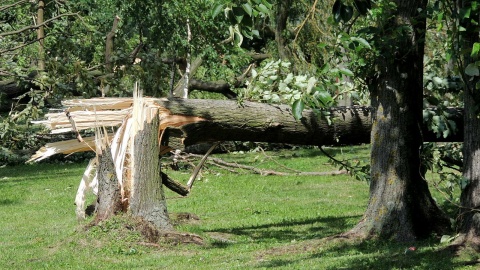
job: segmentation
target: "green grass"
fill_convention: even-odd
[[[169,212],[192,212],[201,219],[176,225],[178,231],[200,235],[205,241],[205,245],[162,243],[156,246],[149,246],[127,218],[121,215],[86,231],[85,226],[89,221],[77,222],[75,215],[74,198],[78,184],[86,164],[41,164],[0,168],[0,269],[266,269],[270,268],[281,269],[477,269],[463,266],[466,261],[477,259],[477,254],[467,254],[462,257],[454,257],[441,246],[436,238],[414,243],[377,242],[373,241],[354,242],[332,237],[350,229],[360,220],[368,200],[368,184],[351,179],[348,175],[303,177],[293,176],[262,176],[250,174],[233,174],[210,167],[195,184],[191,194],[186,198],[180,198],[174,193],[166,192]],[[330,171],[335,170],[317,149],[301,149],[294,152],[289,151],[267,152],[271,159],[260,153],[253,153],[217,156],[227,160],[260,167],[280,170],[279,164],[303,171]],[[331,148],[326,150],[342,158],[362,159],[368,156],[368,147]],[[175,179],[184,182],[188,179],[189,173],[166,171]],[[419,250],[406,255],[404,250],[414,244]]]

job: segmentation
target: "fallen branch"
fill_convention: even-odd
[[[191,189],[195,180],[197,176],[204,164],[208,157],[211,153],[220,143],[221,142],[217,142],[210,147],[210,148],[202,158],[198,165],[195,168],[187,184],[188,190],[192,190]]]
[[[292,173],[282,172],[277,171],[273,170],[261,169],[251,166],[235,163],[225,161],[219,158],[214,158],[210,157],[206,160],[210,162],[209,163],[224,169],[229,168],[241,169],[251,171],[256,174],[264,176],[270,175],[283,176],[319,176],[336,175],[345,174],[349,173],[345,170],[334,171],[324,172],[306,172],[296,171]],[[187,156],[201,157],[200,155],[192,154],[187,154]],[[235,171],[230,170],[231,172]]]
[[[189,194],[189,190],[190,188],[185,186],[182,184],[172,179],[166,174],[162,172],[161,173],[162,183],[168,188],[174,192],[182,196],[185,196]]]

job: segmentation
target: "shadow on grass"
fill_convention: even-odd
[[[430,240],[420,241],[415,244],[417,251],[406,251],[410,245],[404,243],[373,241],[354,242],[350,240],[341,240],[340,244],[336,239],[328,240],[322,239],[323,244],[318,242],[309,247],[301,246],[309,244],[299,244],[290,252],[281,253],[277,252],[274,257],[267,257],[256,266],[259,268],[273,268],[299,264],[310,260],[314,261],[325,260],[325,265],[321,269],[331,270],[342,269],[450,269],[457,269],[470,263],[456,259],[454,253],[447,249],[437,249],[430,247],[438,243],[434,243]],[[294,250],[306,250],[308,249],[314,252],[300,253]],[[338,242],[330,245],[328,241]]]
[[[20,203],[20,200],[18,199],[7,199],[3,198],[5,199],[0,199],[0,207],[4,206],[8,206]]]
[[[279,222],[250,226],[245,226],[212,230],[206,232],[214,232],[232,234],[239,236],[246,236],[251,239],[260,242],[274,239],[280,242],[287,242],[320,238],[340,233],[351,228],[351,219],[358,219],[362,216],[346,216],[344,217],[323,217],[295,220],[286,220]],[[225,247],[229,244],[222,243],[221,247]]]

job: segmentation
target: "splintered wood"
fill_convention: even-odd
[[[51,134],[56,134],[72,132],[76,132],[103,127],[118,127],[114,137],[111,133],[108,138],[127,138],[131,135],[124,136],[123,133],[126,128],[130,134],[131,125],[132,111],[134,102],[134,98],[94,98],[88,99],[67,100],[61,103],[67,108],[64,111],[46,114],[46,120],[34,121],[35,124],[42,124],[51,130]],[[72,140],[50,143],[46,145],[35,153],[28,162],[33,162],[42,160],[56,154],[69,154],[77,152],[90,151],[95,151],[95,146],[94,137],[83,138],[84,142],[77,140]],[[154,103],[152,98],[142,98],[145,105],[143,113],[149,112],[148,118],[159,116],[165,120],[160,127],[160,132],[170,126],[180,126],[188,122],[181,116],[168,117],[169,111],[160,107]],[[164,154],[166,146],[162,146],[162,151]],[[124,139],[122,143],[127,143]],[[202,120],[198,117],[197,121]]]
[[[97,157],[90,162],[82,179],[76,197],[77,217],[82,220],[85,216],[85,194],[89,188],[96,192],[98,185],[98,172],[92,173],[98,169],[98,158],[107,148],[110,152],[114,170],[110,173],[114,173],[120,189],[122,204],[128,205],[133,185],[132,173],[134,174],[133,166],[134,156],[143,153],[135,153],[133,146],[133,139],[144,127],[145,123],[150,123],[155,119],[159,120],[158,135],[159,139],[167,127],[179,127],[189,123],[206,120],[199,117],[176,115],[170,115],[170,111],[154,102],[153,98],[142,97],[141,91],[136,87],[133,98],[101,98],[66,100],[62,102],[66,110],[48,113],[45,120],[33,122],[47,126],[53,134],[72,132],[76,133],[77,139],[49,143],[37,151],[28,162],[37,162],[56,154],[71,154],[76,152],[93,151],[97,152]],[[86,130],[95,130],[95,136],[82,138],[79,132]],[[158,153],[165,154],[172,149],[167,145],[158,145]],[[183,191],[178,194],[186,195],[189,191],[179,183],[174,183],[174,187]],[[165,181],[167,187],[171,186],[172,181]],[[159,178],[169,178],[159,174]],[[107,129],[114,132],[107,133]]]

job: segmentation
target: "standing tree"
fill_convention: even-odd
[[[460,231],[463,237],[460,238],[460,242],[473,244],[477,249],[480,248],[480,140],[480,120],[479,115],[480,111],[478,105],[480,103],[479,82],[479,72],[478,61],[480,46],[480,39],[478,35],[479,10],[478,1],[464,0],[458,0],[457,5],[461,11],[468,11],[468,15],[464,15],[460,20],[461,25],[467,30],[463,32],[462,48],[464,53],[461,69],[465,71],[464,78],[464,120],[463,175],[466,184],[463,188],[461,196]]]
[[[429,236],[433,232],[442,233],[449,227],[449,221],[434,202],[422,173],[423,169],[420,160],[420,151],[422,144],[422,135],[420,127],[422,122],[423,66],[424,42],[426,27],[426,10],[427,0],[397,0],[393,1],[380,1],[383,12],[374,40],[379,55],[375,58],[376,73],[371,82],[371,97],[374,111],[371,139],[372,143],[370,197],[366,212],[359,224],[346,235],[365,237],[377,236],[388,239],[392,238],[402,241],[409,241]]]

